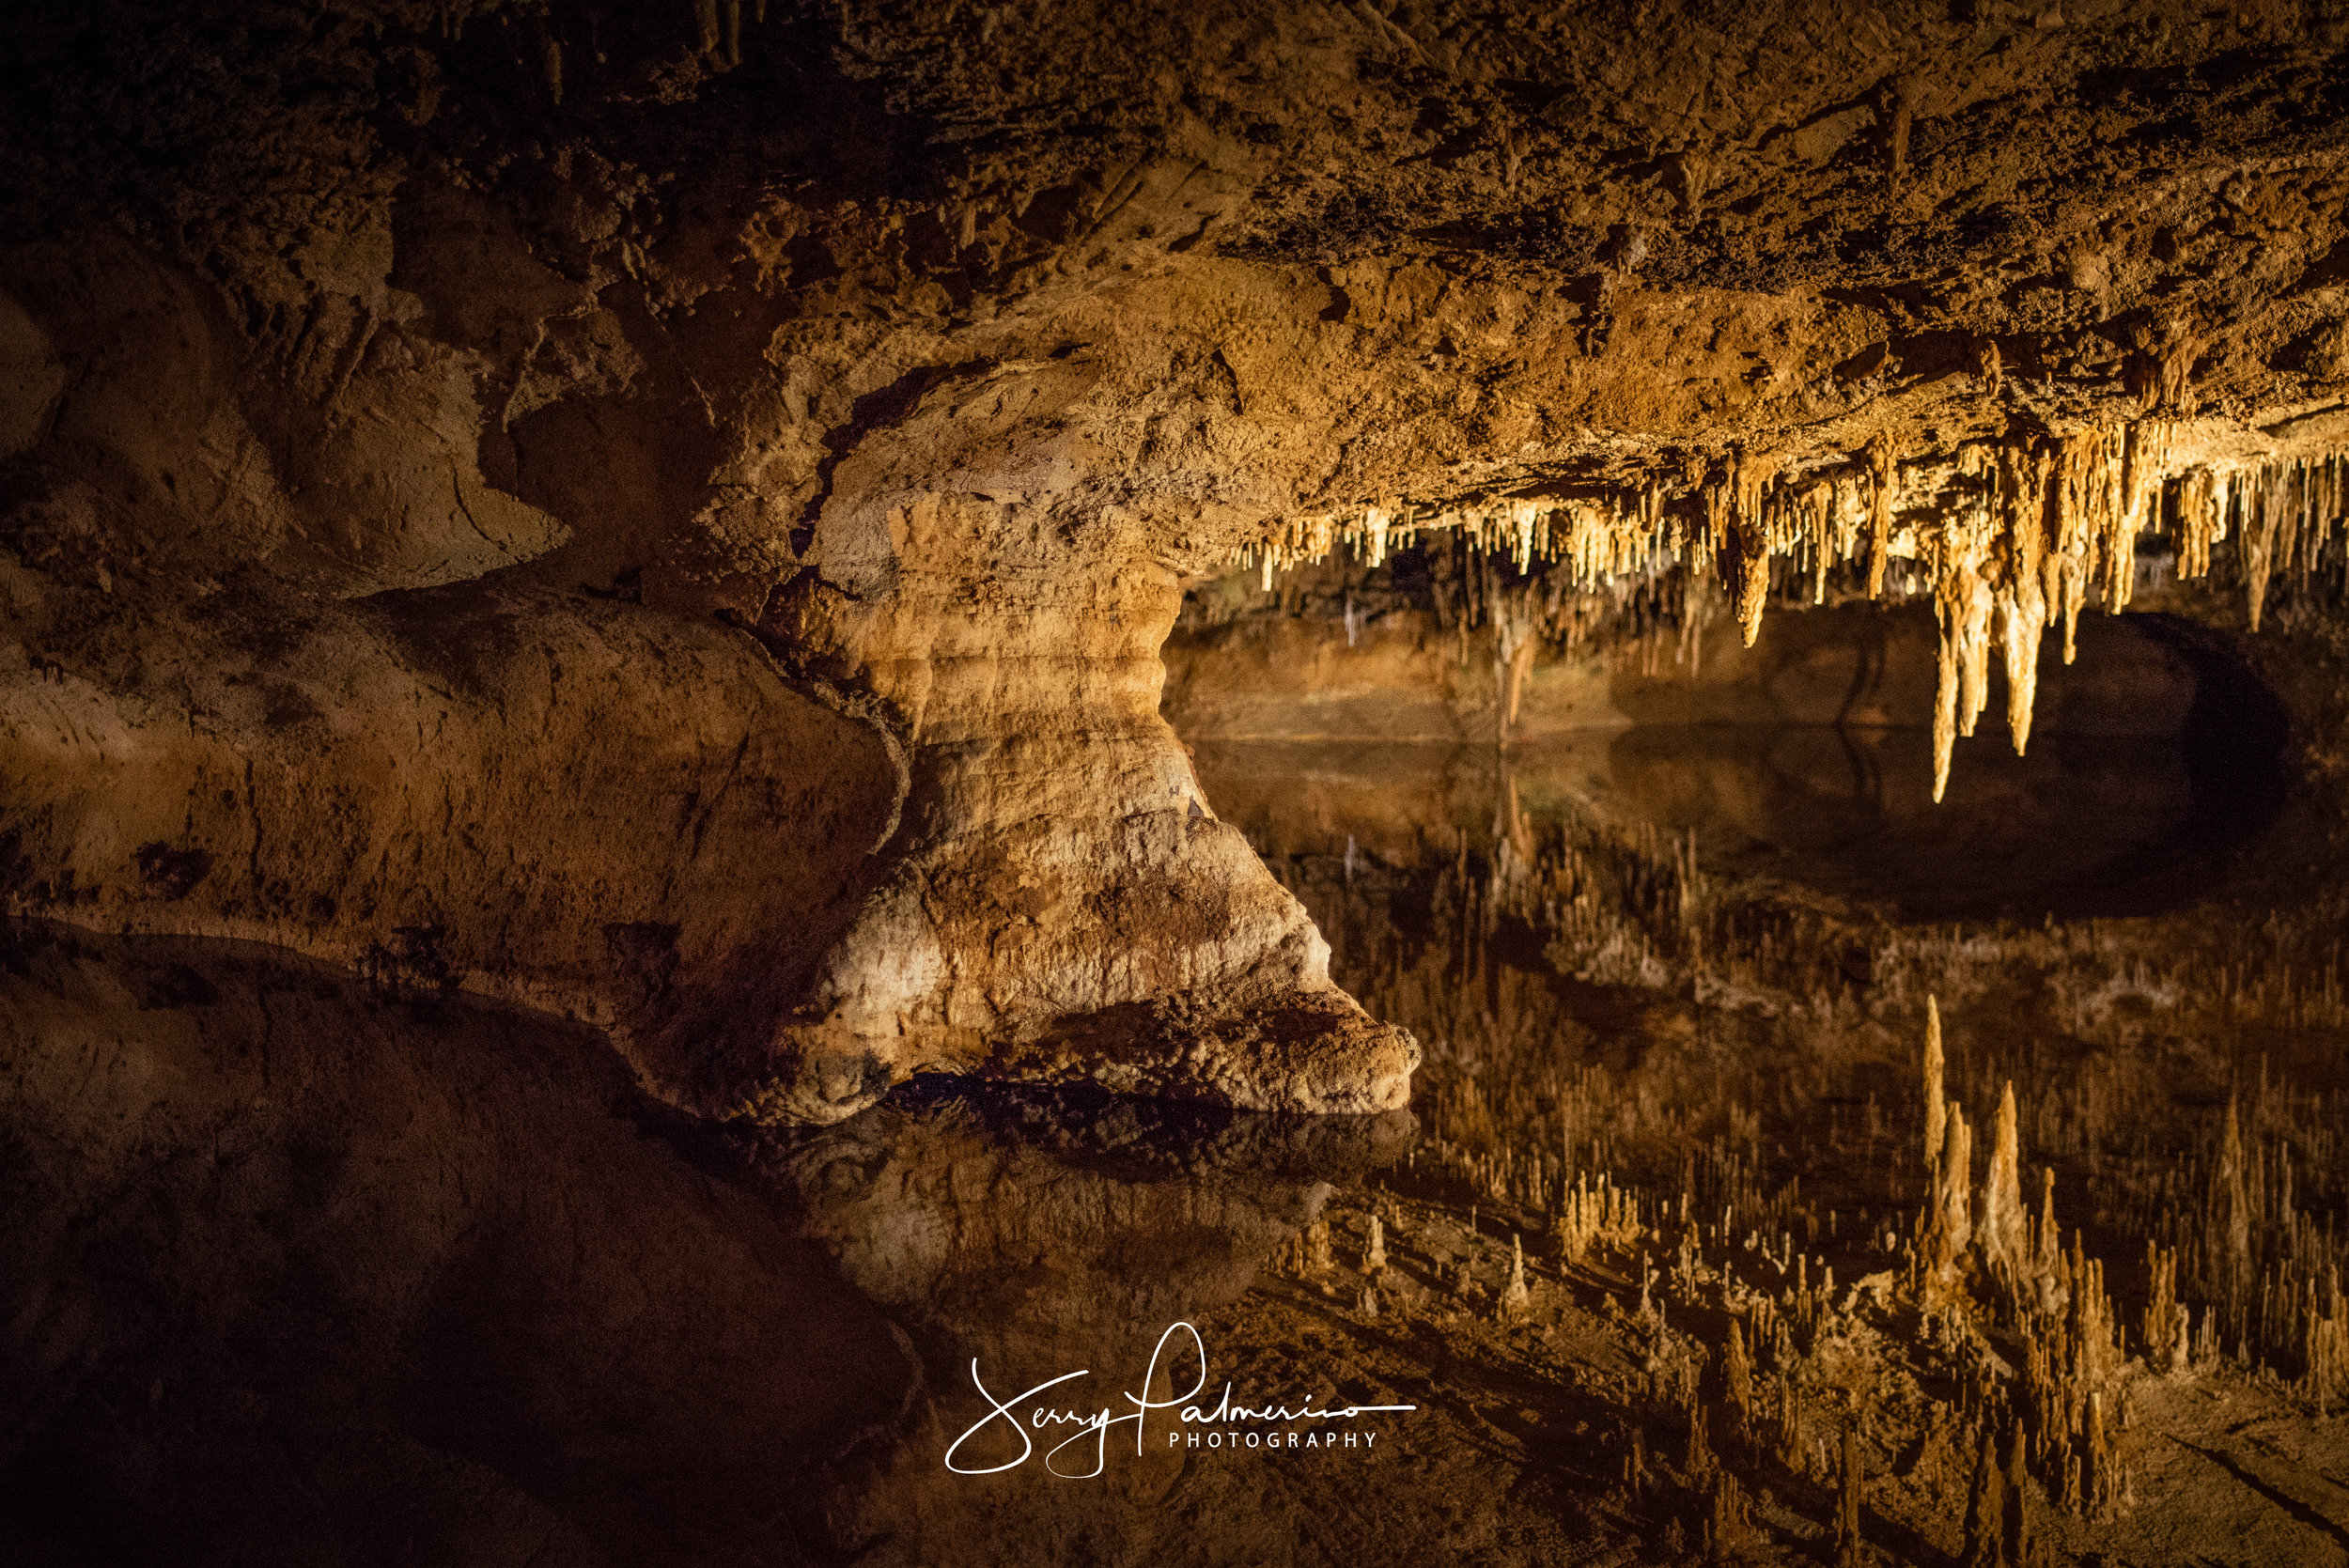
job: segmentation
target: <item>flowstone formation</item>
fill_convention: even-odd
[[[1227,568],[1464,519],[1570,568],[1493,598],[1501,706],[1601,621],[1641,636],[1701,626],[1710,574],[1657,575],[1709,555],[1750,640],[1771,591],[1931,597],[1941,618],[1941,773],[2003,661],[2019,746],[2046,628],[2143,597],[2144,538],[2169,534],[2182,577],[2243,552],[2251,613],[2338,558],[2349,356],[2346,18],[2319,6],[1607,7],[861,7],[518,0],[40,4],[17,20],[1,113],[18,159],[0,256],[0,887],[8,909],[109,930],[256,939],[359,969],[392,988],[493,993],[601,1024],[661,1095],[715,1117],[836,1121],[918,1071],[978,1073],[1283,1109],[1375,1111],[1404,1103],[1420,1047],[1333,985],[1322,936],[1209,801],[1160,707],[1161,649],[1185,600]]]

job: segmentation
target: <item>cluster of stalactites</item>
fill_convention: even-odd
[[[2111,613],[2126,608],[2135,583],[2134,536],[2157,522],[2170,427],[2142,422],[2031,446],[1968,444],[1957,457],[1968,497],[1916,525],[1895,528],[1894,513],[1901,499],[1897,455],[1887,438],[1871,442],[1856,474],[1806,479],[1766,474],[1757,461],[1741,455],[1731,462],[1727,482],[1708,489],[1708,524],[1750,646],[1758,635],[1775,554],[1807,557],[1813,602],[1824,601],[1829,568],[1847,563],[1864,567],[1869,598],[1882,598],[1891,559],[1914,559],[1931,584],[1940,633],[1934,732],[1936,801],[1944,797],[1955,738],[1971,736],[1989,701],[1989,660],[1999,653],[2008,679],[2008,722],[2017,753],[2026,751],[2031,727],[2042,635],[2061,619],[2067,664],[2076,655],[2077,613],[2094,596]]]
[[[2309,567],[2349,506],[2349,459],[2334,456],[2177,468],[2174,422],[2150,418],[2025,443],[1968,443],[1957,452],[1958,499],[1905,509],[1899,451],[1881,434],[1840,469],[1788,473],[1773,456],[1738,450],[1707,479],[1701,467],[1686,476],[1698,505],[1667,511],[1661,485],[1602,501],[1509,499],[1464,508],[1417,510],[1400,504],[1372,506],[1355,519],[1298,520],[1242,554],[1242,564],[1260,566],[1268,592],[1278,570],[1321,559],[1341,543],[1373,567],[1424,531],[1453,531],[1524,570],[1541,561],[1584,593],[1709,554],[1730,596],[1747,646],[1756,642],[1780,556],[1807,578],[1812,602],[1825,602],[1830,572],[1846,566],[1863,571],[1869,598],[1885,597],[1890,561],[1912,560],[1930,585],[1939,628],[1933,800],[1945,797],[1955,738],[1971,736],[1989,701],[1992,655],[2004,664],[2009,732],[2019,755],[2030,737],[2043,636],[2060,623],[2064,663],[2075,660],[2079,611],[2092,602],[2110,613],[2128,608],[2136,584],[2138,535],[2161,531],[2172,512],[2179,576],[2206,575],[2216,541],[2238,536],[2254,631],[2273,573]]]
[[[1988,701],[1988,661],[1995,645],[2007,674],[2009,732],[2018,755],[2026,752],[2030,734],[2043,635],[2061,621],[2065,664],[2075,660],[2078,613],[2093,596],[2109,613],[2126,609],[2136,585],[2134,537],[2159,520],[2161,478],[2170,427],[2149,422],[2084,433],[2056,444],[1962,448],[1959,471],[1979,481],[1975,503],[1944,515],[1931,533],[1927,551],[1940,633],[1935,717],[1935,800],[1945,794],[1954,738],[1971,735]]]
[[[1584,591],[1607,587],[1618,577],[1649,576],[1678,559],[1681,542],[1666,524],[1660,488],[1601,501],[1510,498],[1471,506],[1423,509],[1397,503],[1367,506],[1358,517],[1296,520],[1241,552],[1239,565],[1260,568],[1265,590],[1270,591],[1276,572],[1320,561],[1341,545],[1369,567],[1382,567],[1389,553],[1408,547],[1423,532],[1458,534],[1478,551],[1510,559],[1521,573],[1539,564],[1561,568],[1572,588]]]
[[[2349,509],[2349,458],[2328,455],[2195,470],[2179,481],[2176,497],[2178,573],[2181,578],[2201,577],[2210,570],[2213,545],[2232,536],[2239,539],[2250,629],[2260,629],[2269,583],[2277,573],[2295,569],[2305,575]]]
[[[1881,598],[1890,559],[1914,558],[1931,582],[1940,636],[1934,730],[1936,802],[1946,793],[1954,739],[1971,736],[1989,701],[1989,662],[1995,651],[2008,678],[2008,729],[2018,755],[2026,751],[2031,729],[2043,635],[2061,623],[2064,663],[2076,660],[2078,613],[2092,601],[2110,613],[2128,608],[2136,583],[2135,540],[2165,528],[2164,488],[2174,487],[2177,574],[2189,580],[2208,573],[2214,543],[2238,533],[2253,630],[2257,630],[2270,576],[2285,568],[2307,572],[2349,506],[2349,460],[2339,456],[2285,458],[2173,474],[2174,424],[2145,420],[2028,445],[1967,445],[1957,455],[1968,499],[1914,528],[1892,527],[1899,483],[1890,443],[1873,442],[1858,474],[1804,479],[1779,477],[1743,454],[1732,460],[1726,481],[1706,489],[1708,542],[1717,551],[1749,646],[1758,634],[1775,554],[1807,557],[1814,603],[1823,601],[1831,566],[1864,562],[1869,598]]]

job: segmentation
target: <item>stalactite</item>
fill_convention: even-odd
[[[1985,1260],[2017,1279],[2030,1267],[2027,1223],[2020,1191],[2017,1115],[2014,1088],[2011,1080],[2004,1086],[1998,1112],[1993,1150],[1982,1190],[1976,1235]]]
[[[1871,479],[1869,551],[1867,567],[1867,597],[1874,600],[1882,598],[1890,561],[1892,533],[1891,525],[1896,471],[1895,454],[1890,435],[1881,431],[1869,442],[1866,453]]]
[[[2033,717],[2040,645],[2046,624],[2043,574],[2046,548],[2044,501],[2039,466],[2028,453],[2010,446],[1999,451],[1999,501],[2007,532],[2002,590],[1997,596],[1999,638],[2008,680],[2010,734],[2017,755],[2026,754]]]
[[[1837,506],[1837,489],[1831,482],[1818,481],[1802,491],[1801,511],[1812,572],[1812,604],[1825,604],[1830,567],[1835,559],[1835,524]]]
[[[1871,599],[1896,591],[1892,561],[1910,561],[1897,592],[1930,592],[1940,633],[1934,710],[1934,800],[1945,799],[1957,740],[1973,735],[1988,702],[1993,650],[2006,675],[2008,732],[2018,755],[2029,751],[2045,630],[2061,623],[2064,663],[2076,661],[2080,612],[2092,602],[2113,613],[2133,602],[2139,538],[2167,533],[2181,580],[2201,579],[2213,569],[2214,545],[2234,535],[2255,630],[2278,573],[2308,574],[2349,508],[2349,468],[2341,456],[2198,461],[2179,422],[2165,413],[2035,441],[1960,444],[1955,453],[1954,500],[1945,489],[1919,523],[1893,528],[1903,477],[1892,435],[1881,431],[1836,472],[1814,477],[1781,472],[1779,457],[1734,449],[1724,461],[1690,453],[1670,473],[1602,496],[1502,497],[1422,507],[1396,497],[1367,505],[1355,514],[1288,519],[1240,554],[1269,594],[1281,570],[1323,558],[1341,544],[1374,570],[1418,539],[1444,537],[1467,570],[1436,584],[1439,624],[1458,633],[1465,660],[1471,629],[1495,625],[1503,737],[1541,647],[1580,647],[1593,620],[1585,600],[1624,606],[1641,593],[1678,621],[1674,662],[1696,678],[1718,578],[1748,646],[1756,642],[1768,602],[1773,558],[1783,553],[1808,571],[1811,601],[1825,604],[1837,569],[1859,571]]]
[[[1922,1074],[1925,1112],[1924,1157],[1928,1171],[1937,1168],[1945,1131],[1946,1105],[1944,1089],[1945,1064],[1942,1028],[1937,998],[1929,995]]]
[[[2247,586],[2249,629],[2256,633],[2261,627],[2272,567],[2279,510],[2271,505],[2273,483],[2254,483],[2245,498],[2248,513],[2241,533],[2244,578]]]
[[[1740,450],[1733,458],[1727,492],[1728,514],[1724,527],[1719,530],[1725,579],[1732,586],[1744,645],[1751,647],[1758,638],[1769,585],[1771,545],[1766,481],[1771,462]]]
[[[1954,740],[1960,736],[1970,737],[1988,700],[1988,661],[1994,594],[1979,569],[1988,542],[1986,528],[1952,525],[1944,531],[1936,608],[1939,630],[1937,702],[1933,730],[1935,763],[1934,801],[1941,801],[1946,790]]]
[[[2213,544],[2225,537],[2228,491],[2224,479],[2206,469],[2191,472],[2179,484],[2176,498],[2178,520],[2178,574],[2183,581],[2205,577],[2210,571]]]
[[[1859,1568],[1867,1555],[1862,1531],[1862,1471],[1860,1448],[1857,1425],[1848,1423],[1843,1427],[1841,1458],[1841,1479],[1835,1525],[1835,1568]]]
[[[2049,561],[2050,582],[2047,595],[2051,618],[2060,611],[2063,630],[2063,662],[2068,666],[2076,660],[2077,616],[2086,599],[2093,548],[2079,456],[2072,442],[2065,442],[2055,460],[2049,479],[2058,522],[2055,547]]]

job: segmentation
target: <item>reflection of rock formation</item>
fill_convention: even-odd
[[[425,1555],[464,1561],[704,1562],[822,1538],[821,1479],[880,1464],[936,1470],[914,1351],[891,1316],[940,1343],[930,1382],[954,1410],[967,1392],[956,1356],[1108,1365],[1177,1318],[1232,1300],[1340,1180],[1401,1154],[1411,1120],[1250,1116],[1203,1108],[977,1090],[893,1101],[837,1126],[755,1145],[675,1126],[580,1030],[451,1000],[410,1001],[243,946],[91,938],[39,925],[14,931],[0,1008],[0,1557],[169,1560],[208,1551],[261,1563],[365,1558],[371,1539],[408,1531]]]
[[[891,1101],[832,1129],[783,1140],[775,1151],[778,1179],[805,1204],[807,1234],[821,1240],[857,1288],[940,1333],[959,1385],[957,1352],[1039,1367],[1058,1357],[1097,1358],[1146,1348],[1169,1323],[1237,1297],[1265,1262],[1317,1212],[1330,1186],[1401,1157],[1411,1139],[1408,1112],[1362,1119],[1274,1117],[1178,1108],[1147,1101],[977,1092]]]
[[[16,1560],[364,1561],[386,1538],[444,1561],[706,1562],[794,1528],[806,1474],[899,1409],[917,1373],[886,1323],[761,1199],[698,1172],[626,1116],[638,1100],[622,1069],[574,1028],[450,1003],[403,1003],[257,952],[172,941],[121,941],[20,931],[0,982],[0,1555]]]

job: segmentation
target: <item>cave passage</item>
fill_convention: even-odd
[[[1610,744],[1601,796],[1614,812],[1679,834],[1695,833],[1701,865],[1718,873],[1775,877],[1922,921],[2152,915],[2209,896],[2274,818],[2287,792],[2285,730],[2280,706],[2221,639],[2166,614],[2091,618],[2081,627],[2077,662],[2043,668],[2039,720],[2025,756],[2008,743],[2001,681],[1973,739],[1962,743],[1945,800],[1931,802],[1932,737],[1924,724],[1886,722],[1886,713],[1930,711],[1890,692],[1932,686],[1930,617],[1916,608],[1878,619],[1855,611],[1784,619],[1776,635],[1809,618],[1816,629],[1772,675],[1765,702],[1735,680],[1699,699],[1706,711],[1697,720],[1635,694],[1626,706],[1635,722]],[[1723,717],[1723,707],[1762,714],[1760,719]]]
[[[1268,855],[1377,854],[1397,869],[1423,859],[1450,862],[1462,832],[1481,843],[1520,819],[1694,846],[1698,869],[1714,878],[1789,885],[1903,922],[2153,915],[2209,897],[2249,864],[2289,793],[2287,737],[2280,706],[2223,638],[2167,614],[2088,617],[2070,667],[2048,653],[2029,753],[2016,756],[2006,733],[2002,679],[1974,737],[1961,741],[1946,800],[1932,802],[1932,734],[1913,717],[1929,711],[1936,675],[1931,611],[1850,607],[1781,616],[1751,654],[1706,670],[1618,675],[1611,695],[1623,727],[1559,735],[1507,748],[1348,740],[1201,742],[1199,766],[1209,799]]]
[[[26,0],[0,69],[0,1563],[474,1568],[1377,1568],[1396,1564],[2316,1565],[2349,1543],[2349,2],[1677,0],[869,4],[840,0]]]

